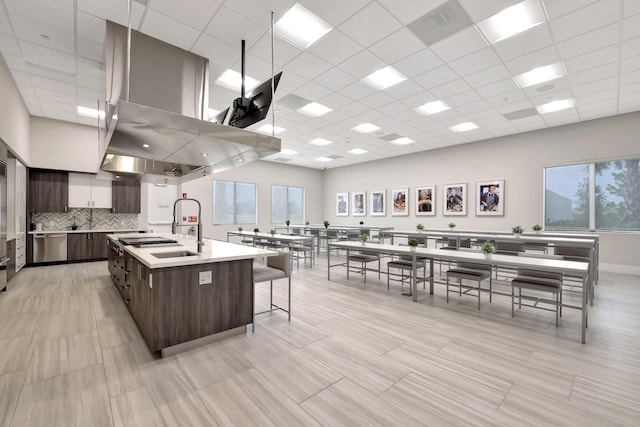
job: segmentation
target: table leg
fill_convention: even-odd
[[[582,333],[582,343],[586,345],[586,333],[588,314],[588,305],[589,291],[588,289],[590,280],[591,279],[587,276],[583,278],[582,313],[582,323],[581,327]]]
[[[412,289],[413,299],[414,302],[417,302],[417,267],[416,269],[417,256],[413,253],[412,260],[412,281],[411,285]]]

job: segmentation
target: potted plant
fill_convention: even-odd
[[[416,227],[419,233],[421,233],[424,228],[424,225],[420,223],[416,225]]]
[[[305,223],[306,226],[310,225],[310,223],[311,222],[307,221]]]
[[[456,224],[452,222],[451,221],[448,225],[448,226],[452,231],[456,226]]]
[[[532,227],[532,228],[538,235],[542,229],[542,227],[538,224],[537,224]]]
[[[482,252],[485,256],[485,258],[490,258],[492,253],[495,253],[495,248],[489,241],[485,241],[481,247]]]
[[[364,225],[364,221],[359,221],[359,225]]]
[[[270,232],[272,236],[275,234],[276,234],[276,230],[275,229],[271,229]]]
[[[408,240],[408,244],[410,248],[410,250],[415,251],[419,243],[417,239],[413,239],[413,238]]]
[[[520,225],[518,225],[512,228],[512,232],[514,233],[515,237],[520,237],[524,230]]]
[[[369,238],[370,237],[366,234],[361,234],[359,237],[360,240],[362,245],[365,245],[366,242]]]
[[[238,232],[242,232],[243,231],[243,227],[241,226],[238,227]]]
[[[260,232],[259,227],[258,229],[257,227],[253,229],[254,233],[256,233],[256,234]]]
[[[326,220],[322,223],[324,224],[325,228],[329,228],[328,227],[330,224],[328,220]]]
[[[291,222],[288,218],[285,222],[286,226],[289,227]]]

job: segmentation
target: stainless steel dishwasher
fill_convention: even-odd
[[[33,262],[36,263],[60,261],[67,261],[67,233],[51,233],[49,234],[33,234]]]

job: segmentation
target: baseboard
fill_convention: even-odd
[[[613,264],[599,262],[599,271],[605,272],[609,272],[625,274],[636,275],[640,276],[640,266],[636,266]]]

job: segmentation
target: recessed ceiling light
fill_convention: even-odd
[[[565,75],[563,64],[560,62],[540,67],[539,67],[518,75],[514,77],[518,85],[522,88],[534,85],[561,77]]]
[[[370,85],[379,90],[387,88],[397,84],[407,79],[405,76],[390,66],[386,67],[378,70],[364,78],[363,80]]]
[[[77,114],[87,117],[94,118],[98,118],[104,119],[105,115],[104,111],[100,111],[92,108],[83,107],[78,105],[77,110]]]
[[[117,179],[121,177],[118,175],[116,175],[115,178],[117,178]]]
[[[374,125],[370,123],[364,123],[352,128],[352,129],[358,132],[363,133],[370,133],[372,132],[380,129],[379,127]]]
[[[449,130],[456,133],[461,132],[477,129],[478,127],[479,126],[472,122],[464,122],[458,124],[454,126],[449,127]]]
[[[564,110],[565,109],[571,108],[575,106],[575,101],[571,98],[567,98],[569,99],[558,100],[543,104],[536,107],[537,111],[541,114]]]
[[[349,153],[359,155],[367,153],[368,151],[363,149],[357,148],[351,150],[349,150]]]
[[[143,144],[142,147],[144,148],[148,148],[151,146],[148,144]]]
[[[496,14],[478,23],[478,27],[490,43],[494,44],[528,30],[537,26],[545,22],[545,15],[541,8],[538,0],[527,0],[507,8]]]
[[[287,41],[302,49],[306,49],[334,28],[297,2],[278,20],[274,26],[274,30],[275,34]]]
[[[201,154],[203,157],[207,157],[209,155],[207,153],[203,153]]]
[[[308,143],[318,146],[323,146],[328,145],[333,143],[333,141],[321,138],[316,138],[311,141]]]
[[[283,149],[279,152],[282,154],[287,155],[294,155],[298,153],[299,152],[289,149]]]
[[[328,113],[333,110],[332,109],[316,102],[312,102],[297,110],[307,115],[314,117],[318,117]]]
[[[321,156],[323,157],[319,157],[314,160],[322,162],[327,162],[332,160],[334,159],[330,159],[332,158]]]
[[[399,145],[404,145],[409,144],[415,141],[407,137],[401,137],[391,141],[392,144]]]
[[[240,73],[230,69],[228,69],[214,82],[219,85],[227,88],[232,90],[239,91],[241,88],[242,77]],[[255,87],[260,82],[255,79],[251,77],[245,75],[245,91],[248,91]]]
[[[270,124],[264,124],[264,125],[257,129],[257,131],[262,133],[271,134],[273,133],[278,134],[285,131],[287,129],[277,126],[273,127],[274,131],[272,133],[272,125]]]
[[[429,115],[438,113],[447,110],[451,108],[447,104],[440,100],[436,101],[430,102],[416,108],[415,110],[419,113],[423,115]]]

